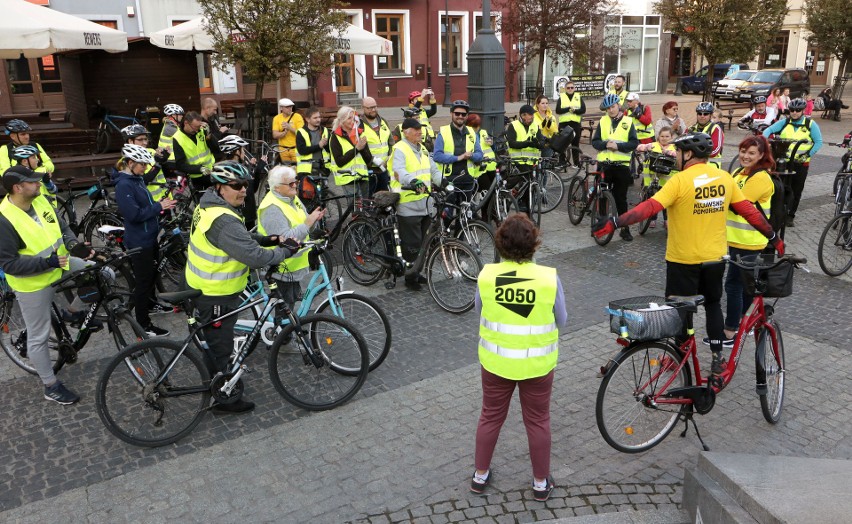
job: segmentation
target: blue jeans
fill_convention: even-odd
[[[724,329],[731,331],[736,331],[739,327],[741,318],[752,302],[753,296],[747,294],[745,287],[741,269],[735,266],[728,264],[727,272],[725,278],[724,287],[727,298],[726,316],[724,324]],[[733,247],[729,247],[729,255],[734,260],[737,256],[750,257],[760,254],[761,250],[749,250]]]

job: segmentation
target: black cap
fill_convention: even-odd
[[[14,185],[24,182],[41,182],[43,175],[32,170],[22,165],[17,165],[11,167],[4,172],[2,179],[2,183],[7,192],[11,193]]]
[[[535,112],[534,108],[530,105],[526,104],[522,106],[521,105],[519,112],[519,114],[534,114]]]
[[[404,130],[413,128],[414,129],[419,129],[423,126],[419,120],[412,118],[405,118],[402,124],[402,129]]]

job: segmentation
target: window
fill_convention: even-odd
[[[393,55],[378,57],[378,61],[377,70],[379,74],[384,73],[404,73],[406,68],[405,43],[405,15],[401,13],[378,13],[374,14],[375,32],[376,35],[391,41],[392,45]]]
[[[780,31],[776,36],[773,42],[767,45],[760,55],[758,67],[761,69],[766,68],[777,68],[784,67],[785,60],[787,55],[787,49],[789,42],[789,31]]]
[[[48,93],[58,93],[62,92],[62,87],[59,66],[53,54],[37,59],[42,92]]]
[[[29,66],[29,60],[23,56],[15,60],[6,60],[7,73],[11,86],[12,93],[17,94],[24,94],[33,93],[32,77]]]
[[[482,27],[483,16],[481,14],[477,14],[474,18],[475,30],[474,34],[474,38],[479,31]],[[492,14],[491,19],[491,29],[497,32],[497,16]]]
[[[440,15],[440,31],[441,60],[440,69],[443,73],[447,66],[450,73],[458,73],[463,72],[462,59],[463,61],[463,42],[462,29],[465,23],[464,17],[456,15],[444,16],[446,15]],[[449,44],[449,56],[447,50]]]
[[[117,21],[113,20],[90,20],[93,22],[99,25],[113,29],[119,30],[118,29],[118,25]]]

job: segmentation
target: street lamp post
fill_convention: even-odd
[[[467,54],[469,70],[468,96],[471,110],[479,114],[482,120],[482,127],[492,136],[497,136],[502,133],[504,125],[505,103],[505,51],[491,26],[491,17],[490,0],[483,0],[482,17],[482,25]]]
[[[445,0],[445,18],[444,22],[445,38],[445,49],[444,72],[445,76],[444,95],[443,107],[450,107],[452,102],[451,99],[451,88],[449,68],[450,54],[450,20],[448,10],[448,0]]]

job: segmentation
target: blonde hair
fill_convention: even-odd
[[[334,130],[338,129],[343,121],[349,118],[350,114],[355,114],[355,110],[349,106],[341,106],[338,111],[335,119],[333,123],[332,128]]]

